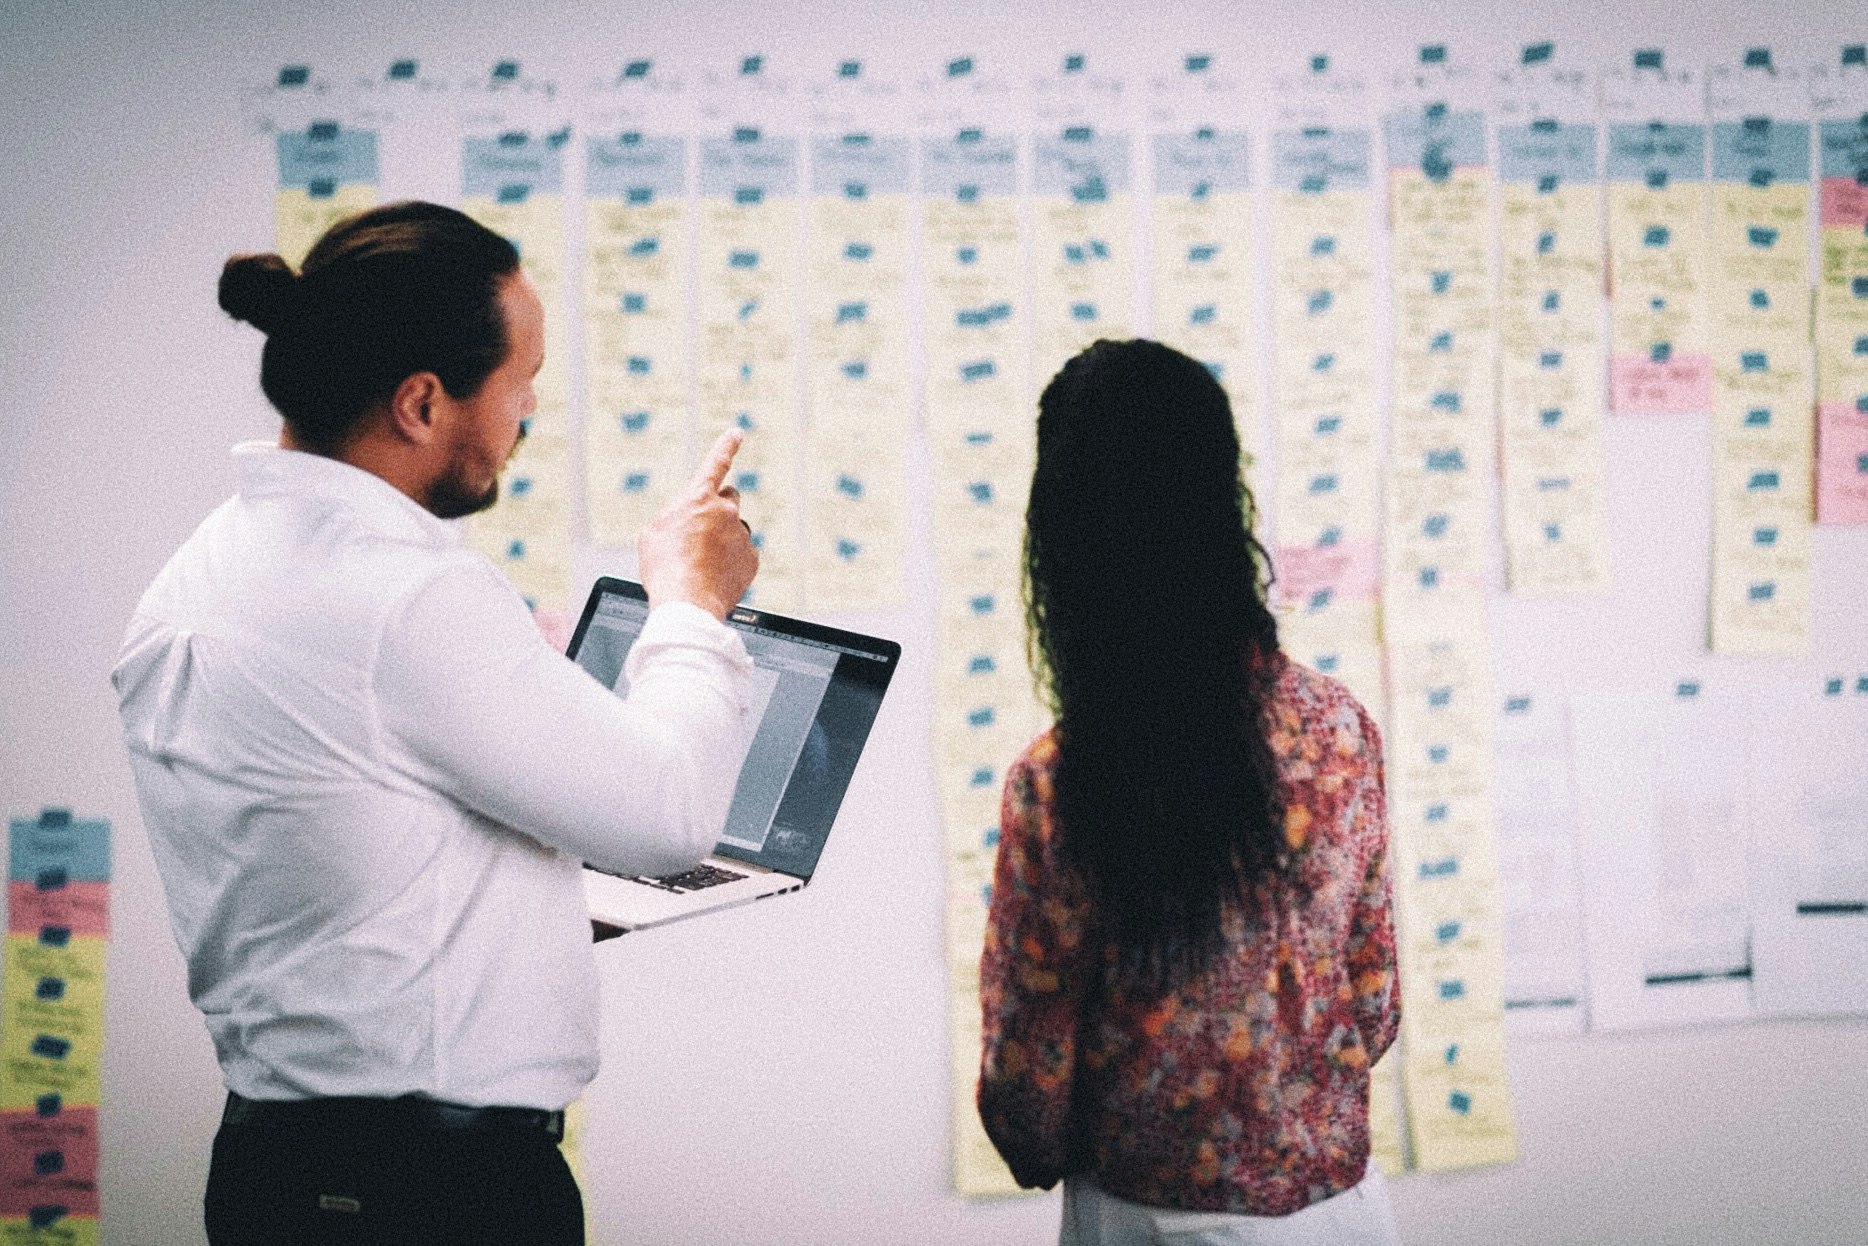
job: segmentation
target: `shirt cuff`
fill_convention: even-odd
[[[678,601],[660,604],[650,612],[625,664],[629,679],[633,684],[639,666],[657,653],[672,649],[696,650],[716,656],[735,674],[749,678],[754,665],[738,633],[703,609],[691,603]],[[744,686],[743,682],[736,689],[736,700],[744,702]]]

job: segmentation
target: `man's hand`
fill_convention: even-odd
[[[723,482],[744,437],[740,430],[728,430],[710,449],[692,483],[651,521],[638,538],[640,576],[652,608],[664,602],[687,601],[723,619],[744,594],[758,570],[758,556],[751,543],[749,528],[739,516],[738,491]]]

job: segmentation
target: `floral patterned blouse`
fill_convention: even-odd
[[[1021,1185],[1049,1187],[1066,1174],[1089,1173],[1111,1195],[1152,1206],[1273,1216],[1288,1214],[1358,1183],[1369,1155],[1369,1069],[1395,1038],[1399,1013],[1381,749],[1378,731],[1364,709],[1339,683],[1281,658],[1269,737],[1281,771],[1286,833],[1299,883],[1277,881],[1226,916],[1227,954],[1168,994],[1127,979],[1090,906],[1084,880],[1058,856],[1052,797],[1058,743],[1049,731],[1031,744],[1008,774],[980,982],[984,1028],[978,1106],[985,1128]]]

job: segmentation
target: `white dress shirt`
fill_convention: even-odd
[[[689,867],[713,848],[730,804],[752,666],[737,635],[694,605],[666,604],[653,611],[628,659],[625,702],[551,648],[491,562],[463,546],[457,531],[377,476],[331,459],[254,442],[235,448],[240,491],[205,520],[142,597],[114,673],[137,790],[195,1001],[206,1018],[229,1089],[253,1099],[420,1094],[455,1103],[562,1108],[597,1072],[598,997],[580,864],[653,875]]]

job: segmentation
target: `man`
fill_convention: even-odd
[[[630,696],[624,702],[550,648],[490,561],[464,547],[449,520],[488,506],[535,403],[531,383],[543,360],[543,309],[510,244],[450,208],[399,203],[339,222],[294,272],[275,256],[235,256],[222,274],[221,306],[268,333],[261,384],[285,420],[279,443],[236,448],[239,490],[185,542],[139,603],[114,675],[141,806],[197,1004],[212,1035],[229,1094],[208,1180],[206,1225],[214,1245],[316,1241],[582,1243],[582,1203],[557,1148],[564,1109],[597,1071],[597,995],[580,866],[654,875],[691,867],[713,847],[730,803],[752,664],[723,617],[748,587],[758,563],[725,476],[739,440],[723,436],[687,490],[650,524],[638,546],[652,613],[629,658]]]

